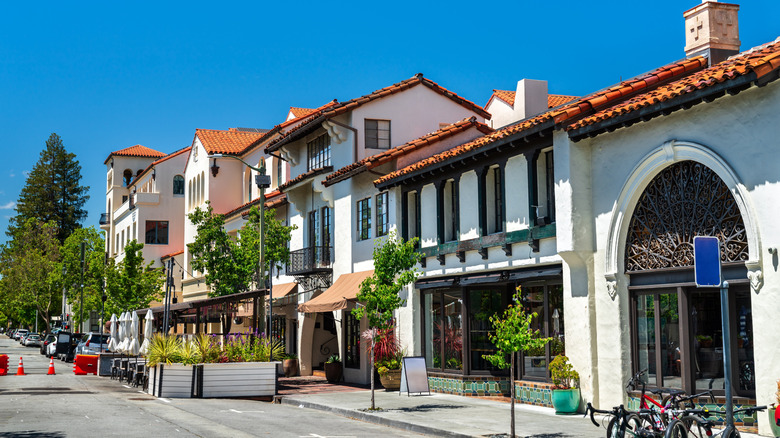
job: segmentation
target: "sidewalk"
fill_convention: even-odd
[[[331,412],[342,416],[428,435],[452,437],[492,437],[510,433],[510,403],[475,398],[433,393],[429,395],[415,396],[400,395],[396,392],[375,391],[376,405],[381,411],[369,412],[370,400],[370,389],[347,392],[312,394],[294,394],[281,397],[281,403]],[[516,404],[516,434],[520,437],[604,437],[605,429],[596,427],[582,415],[556,416],[552,409]]]

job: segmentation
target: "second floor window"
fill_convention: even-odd
[[[388,192],[384,192],[376,195],[376,237],[387,235],[388,233]]]
[[[503,190],[503,173],[501,167],[490,167],[485,174],[485,203],[484,207],[487,220],[487,233],[490,234],[504,231],[504,213]]]
[[[173,195],[184,195],[185,188],[184,183],[184,177],[181,175],[176,175],[173,179]]]
[[[145,234],[145,244],[168,244],[168,221],[146,221]]]
[[[390,149],[390,120],[383,120],[365,119],[365,148]]]
[[[324,167],[331,165],[331,161],[330,138],[328,134],[324,134],[307,143],[308,158],[307,165],[307,171]]]
[[[371,197],[357,201],[357,240],[365,240],[371,238],[371,210],[370,203]]]

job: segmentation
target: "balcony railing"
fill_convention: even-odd
[[[99,220],[99,224],[102,225],[108,225],[110,222],[109,214],[107,213],[102,213]]]
[[[332,272],[333,252],[333,248],[329,246],[315,246],[293,251],[290,252],[290,262],[286,268],[287,275],[291,275],[296,276],[328,272]]]

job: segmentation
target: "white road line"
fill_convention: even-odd
[[[163,398],[158,398],[158,400],[168,403],[170,403],[170,401]]]
[[[130,389],[132,388],[127,385],[121,385],[126,388]]]

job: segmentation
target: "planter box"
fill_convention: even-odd
[[[197,384],[199,397],[237,397],[276,396],[277,376],[276,370],[279,362],[247,362],[241,363],[205,364],[199,366],[200,370]]]
[[[149,382],[147,392],[152,395],[159,397],[180,398],[190,398],[194,396],[195,384],[195,379],[197,368],[193,366],[177,364],[159,364],[149,369]]]

